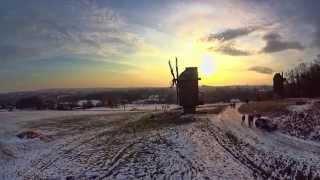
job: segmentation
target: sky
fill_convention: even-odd
[[[320,1],[314,0],[162,0],[54,0],[0,0],[0,92],[57,88],[129,87],[165,87],[170,85],[171,77],[168,65],[168,59],[172,61],[178,56],[180,72],[186,67],[191,66],[199,67],[200,84],[213,86],[232,85],[251,85],[272,84],[272,77],[275,72],[284,72],[301,63],[310,63],[319,54],[320,42]]]

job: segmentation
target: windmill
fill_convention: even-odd
[[[200,79],[198,75],[197,67],[186,67],[184,71],[180,74],[179,75],[178,62],[177,56],[175,59],[175,72],[170,60],[168,62],[170,70],[172,76],[171,87],[176,87],[177,99],[177,104],[183,107],[184,111],[184,113],[195,113],[196,107],[199,103],[199,93],[198,82]]]
[[[176,89],[176,95],[177,99],[176,97],[177,104],[179,104],[179,94],[178,81],[179,83],[178,79],[179,77],[178,64],[178,60],[176,56],[175,61],[175,65],[176,75],[175,75],[170,59],[168,62],[170,69],[171,74],[173,79],[172,79],[171,83],[171,87],[174,87],[175,85]]]

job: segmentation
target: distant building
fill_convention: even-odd
[[[137,100],[132,102],[134,104],[156,104],[160,103],[160,99],[161,100],[159,95],[155,94],[156,95],[151,95],[146,99]]]
[[[98,100],[79,100],[77,103],[78,106],[83,106],[90,103],[92,104],[92,106],[96,107],[102,105],[102,101]]]
[[[57,110],[72,110],[74,108],[74,104],[70,102],[59,102],[57,105]]]
[[[96,107],[99,107],[103,105],[102,101],[98,100],[81,100],[77,101],[76,105],[85,109],[88,108]]]
[[[240,99],[230,99],[230,103],[240,103],[241,102]]]

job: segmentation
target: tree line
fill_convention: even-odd
[[[289,70],[284,74],[276,73],[273,79],[273,87],[275,94],[281,97],[319,97],[320,95],[320,55],[318,55],[312,62],[308,63],[302,63],[293,68]]]

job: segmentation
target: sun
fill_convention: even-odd
[[[200,71],[203,75],[208,76],[212,75],[212,73],[213,75],[216,69],[216,66],[213,58],[209,55],[204,55],[202,59],[202,61],[200,65]]]

